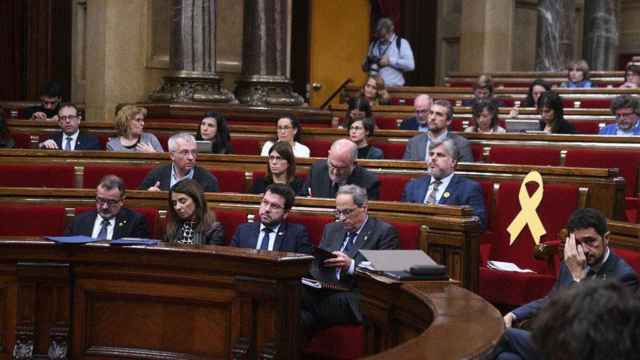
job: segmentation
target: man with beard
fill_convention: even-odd
[[[87,211],[74,217],[73,222],[69,225],[65,231],[65,235],[84,235],[103,240],[112,240],[127,237],[149,238],[149,232],[146,218],[142,215],[123,207],[125,196],[125,187],[122,179],[114,175],[106,175],[101,180],[96,189],[96,210]]]
[[[612,100],[610,108],[612,113],[616,119],[616,123],[605,126],[599,132],[600,135],[608,135],[629,136],[640,135],[640,102],[635,96],[627,95],[621,95],[616,97]]]
[[[486,228],[486,213],[482,188],[477,182],[455,174],[455,168],[457,164],[458,151],[452,138],[441,141],[434,141],[430,143],[429,160],[429,175],[414,179],[406,184],[401,200],[405,202],[417,203],[451,205],[468,205],[472,207],[475,215],[479,218],[482,228]]]
[[[302,253],[312,253],[312,246],[308,239],[308,234],[304,225],[285,222],[295,200],[295,195],[292,189],[287,185],[275,183],[268,186],[260,204],[259,213],[260,222],[248,223],[239,225],[230,244],[231,246],[273,251],[284,251]]]
[[[425,133],[429,131],[428,122],[429,113],[433,102],[431,97],[426,94],[419,94],[414,100],[414,106],[416,115],[407,119],[403,120],[400,126],[400,130],[416,130]]]
[[[564,260],[561,264],[559,276],[550,293],[545,297],[519,307],[504,316],[504,321],[507,329],[495,351],[496,359],[504,360],[509,359],[542,359],[542,356],[531,340],[530,331],[512,328],[513,321],[525,319],[535,316],[544,308],[551,298],[563,289],[579,286],[585,282],[601,279],[615,280],[635,291],[638,285],[637,275],[631,267],[608,247],[608,231],[606,218],[598,210],[590,208],[582,208],[575,211],[569,219],[567,226],[569,233],[564,246]]]
[[[329,198],[335,198],[338,188],[343,185],[348,184],[354,184],[366,189],[368,198],[376,201],[379,197],[379,191],[380,183],[378,177],[366,169],[359,166],[356,163],[358,151],[357,145],[351,141],[346,139],[339,139],[334,142],[329,151],[327,160],[319,160],[313,164],[307,179],[304,191],[306,196]]]

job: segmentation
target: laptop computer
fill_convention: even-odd
[[[207,140],[197,140],[196,143],[197,147],[197,151],[200,153],[211,153],[212,151],[212,142]]]

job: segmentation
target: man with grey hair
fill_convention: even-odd
[[[429,112],[433,102],[431,97],[426,94],[419,94],[414,100],[414,106],[416,114],[415,116],[406,119],[401,122],[400,127],[401,130],[413,130],[423,132],[425,133],[429,131],[428,120]]]
[[[405,83],[403,72],[413,71],[415,67],[413,53],[409,42],[395,34],[393,21],[389,18],[382,18],[377,22],[376,29],[375,39],[370,43],[367,56],[362,66],[363,70],[370,74],[379,74],[384,80],[386,86],[403,86]]]
[[[314,163],[311,168],[304,189],[304,195],[314,197],[335,198],[338,189],[341,185],[350,184],[354,184],[366,189],[369,198],[375,200],[379,198],[379,189],[380,183],[378,177],[368,170],[357,165],[357,145],[348,139],[339,139],[334,142],[329,151],[327,160],[320,160]]]
[[[479,218],[482,228],[486,229],[486,213],[482,188],[477,182],[455,174],[455,166],[457,165],[458,151],[452,138],[431,142],[429,168],[429,175],[414,179],[406,184],[401,201],[415,203],[454,205],[469,205],[473,210],[475,215]]]
[[[599,132],[600,135],[608,135],[629,136],[640,135],[640,102],[635,96],[627,95],[621,95],[614,98],[611,102],[611,112],[616,118],[616,123],[605,126]]]
[[[149,231],[146,218],[142,215],[123,207],[125,196],[125,188],[123,180],[117,176],[113,175],[106,175],[101,180],[96,189],[96,209],[82,213],[74,217],[72,221],[65,230],[65,235],[85,235],[93,238],[105,240],[112,240],[127,237],[149,238]]]
[[[195,137],[188,133],[179,133],[172,136],[168,141],[168,147],[172,164],[162,165],[152,170],[145,178],[139,188],[143,190],[156,191],[167,191],[177,183],[182,180],[187,179],[194,179],[200,184],[205,192],[218,192],[218,182],[215,176],[208,171],[196,165],[197,153],[197,147]]]
[[[337,192],[335,213],[336,221],[325,225],[319,247],[333,253],[335,257],[324,260],[321,266],[335,269],[340,286],[352,291],[336,291],[304,287],[302,304],[301,321],[304,328],[307,332],[313,332],[331,326],[341,324],[358,324],[362,322],[362,316],[359,310],[359,293],[356,288],[354,273],[357,265],[365,259],[359,252],[360,249],[380,250],[385,249],[395,249],[399,247],[398,232],[393,226],[381,220],[368,216],[368,209],[367,196],[364,189],[355,185],[342,185]]]
[[[461,136],[449,132],[448,129],[453,118],[453,108],[450,102],[446,100],[436,100],[431,106],[429,111],[427,123],[429,128],[428,132],[417,135],[411,138],[407,144],[402,160],[424,161],[428,161],[428,147],[430,142],[443,140],[448,138],[453,140],[458,150],[458,155],[457,161],[466,162],[474,162],[473,155],[468,140]]]

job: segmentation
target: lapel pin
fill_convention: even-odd
[[[443,196],[445,199],[450,197],[450,193],[448,192],[444,192]]]

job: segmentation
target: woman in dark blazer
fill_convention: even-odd
[[[382,150],[369,144],[368,138],[374,134],[375,127],[371,118],[364,118],[362,119],[352,119],[349,124],[349,138],[358,146],[358,159],[384,159],[384,154]]]
[[[265,176],[255,179],[250,192],[254,194],[262,194],[270,184],[277,183],[286,184],[290,186],[296,195],[301,194],[304,181],[300,178],[296,177],[296,166],[294,154],[290,144],[284,141],[278,141],[269,148],[268,153],[268,157],[267,172]]]
[[[558,94],[552,91],[547,91],[541,95],[538,101],[538,111],[541,115],[540,126],[540,130],[552,134],[575,134],[576,132],[575,127],[564,119],[563,106],[563,100]]]

